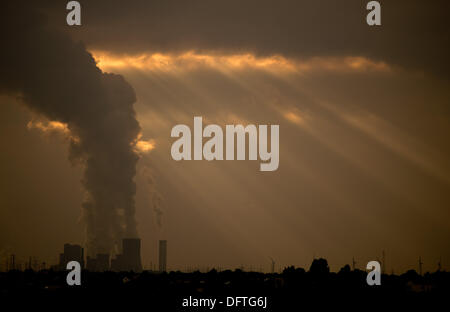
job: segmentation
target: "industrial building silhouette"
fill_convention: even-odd
[[[110,264],[109,262],[110,258],[109,254],[97,254],[96,258],[92,258],[88,256],[86,262],[86,269],[90,271],[96,271],[100,272],[109,270],[110,268]]]
[[[142,268],[140,252],[140,243],[141,243],[140,239],[134,239],[126,238],[128,239],[123,239],[122,244],[122,254],[118,254],[115,259],[112,259],[111,264],[111,271],[128,271],[141,272]]]
[[[65,245],[64,243],[64,252],[59,255],[59,269],[61,270],[65,270],[68,262],[72,261],[76,261],[80,263],[81,267],[84,268],[84,250],[82,247],[78,245],[74,245],[66,243]]]
[[[111,259],[109,254],[98,254],[94,257],[86,256],[86,267],[84,260],[84,249],[78,245],[64,244],[64,253],[60,254],[58,266],[60,270],[66,270],[67,263],[71,261],[78,261],[82,267],[89,271],[100,272],[111,270],[112,271],[127,271],[142,272],[141,256],[140,252],[141,242],[140,238],[126,238],[122,240],[122,253],[115,256],[115,258]]]

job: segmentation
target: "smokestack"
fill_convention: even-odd
[[[275,263],[274,259],[270,257],[271,261],[271,273],[274,274],[275,272]]]
[[[159,243],[159,271],[162,272],[166,272],[167,268],[167,241],[165,240],[160,240]]]

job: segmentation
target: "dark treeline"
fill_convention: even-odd
[[[287,311],[294,308],[313,304],[317,308],[334,306],[362,309],[369,307],[393,307],[404,308],[409,306],[416,307],[422,304],[429,305],[445,299],[450,293],[450,272],[440,271],[419,275],[414,269],[401,275],[392,275],[382,274],[380,286],[368,286],[366,282],[367,272],[359,270],[352,270],[348,264],[338,272],[330,272],[326,259],[315,259],[308,271],[301,268],[288,267],[280,274],[271,274],[238,270],[228,270],[219,272],[214,269],[206,273],[197,272],[187,273],[180,272],[160,273],[145,271],[141,273],[127,272],[96,272],[82,271],[82,286],[67,286],[66,281],[67,272],[44,270],[37,272],[31,270],[2,272],[0,276],[0,299],[12,299],[16,302],[39,302],[47,304],[62,301],[77,304],[94,303],[102,306],[135,305],[153,307],[161,307],[156,311],[206,311],[210,308],[182,308],[182,300],[191,296],[195,298],[214,298],[225,302],[227,296],[267,296],[268,308],[264,311]],[[255,307],[236,308],[217,306],[214,311],[263,311]]]

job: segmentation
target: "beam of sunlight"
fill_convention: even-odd
[[[428,147],[402,131],[394,125],[372,113],[360,110],[359,112],[349,113],[341,113],[335,107],[324,102],[320,103],[338,116],[348,124],[362,132],[406,160],[430,174],[440,179],[450,185],[450,177],[445,173],[450,171],[449,168],[442,168],[443,161],[438,152],[432,150]]]
[[[367,162],[370,152],[364,149],[356,149],[362,146],[354,135],[339,136],[343,129],[339,125],[339,123],[331,123],[325,120],[320,116],[316,114],[309,116],[308,123],[298,124],[286,117],[286,113],[279,112],[289,121],[307,133],[324,146],[350,164],[356,167],[367,176],[374,180],[377,184],[385,187],[385,189],[405,202],[425,219],[432,220],[436,224],[445,225],[446,221],[436,216],[427,214],[423,208],[423,203],[418,202],[414,193],[401,181],[386,178],[386,173],[377,168],[377,161],[373,159],[369,162]],[[391,135],[391,132],[396,133],[396,131],[377,128],[371,128],[365,124],[370,124],[369,120],[362,119],[357,122],[353,120],[353,124],[346,120],[345,116],[330,104],[324,104],[324,102],[316,101],[316,104],[321,107],[326,108],[350,127],[363,133],[374,139],[383,143],[382,146],[397,153],[412,163],[422,169],[426,168],[428,173],[434,173],[434,176],[442,179],[446,181],[447,177],[443,176],[443,172],[432,167],[430,161],[423,157],[415,155],[414,157],[408,154],[422,149],[415,147],[402,146],[401,140],[395,141],[385,139]],[[291,112],[289,108],[286,112]],[[388,146],[385,142],[389,142]]]

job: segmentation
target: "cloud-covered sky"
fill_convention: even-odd
[[[426,4],[421,1],[382,1],[382,27],[369,27],[366,23],[367,1],[354,0],[348,1],[330,0],[308,1],[273,1],[269,0],[257,1],[211,1],[199,0],[186,2],[172,1],[159,1],[151,2],[143,0],[127,3],[125,8],[123,1],[99,1],[83,3],[83,27],[73,30],[72,34],[94,48],[110,50],[123,53],[156,52],[178,52],[188,50],[207,52],[219,51],[230,53],[251,52],[257,55],[281,54],[288,57],[305,58],[320,56],[341,56],[356,55],[384,61],[404,67],[430,71],[445,76],[449,71],[449,63],[447,57],[450,53],[448,14],[450,4],[444,0]],[[60,25],[66,14],[60,10],[55,15],[56,24]]]
[[[148,151],[142,155],[137,167],[136,221],[143,244],[143,260],[146,265],[156,262],[157,239],[166,238],[169,245],[169,267],[184,269],[185,265],[236,267],[240,265],[269,268],[271,256],[280,265],[308,266],[313,256],[327,257],[333,270],[350,262],[353,255],[361,266],[386,252],[388,269],[402,271],[414,267],[421,255],[427,270],[436,269],[439,256],[448,267],[450,184],[450,112],[448,16],[449,3],[442,1],[430,3],[411,1],[382,2],[382,26],[373,28],[365,24],[365,1],[191,1],[187,2],[111,1],[82,2],[82,26],[70,28],[65,25],[65,8],[52,2],[42,4],[39,24],[85,45],[101,70],[122,75],[133,88],[137,99],[134,107]],[[63,136],[43,134],[44,130],[59,130],[59,125],[43,123],[10,94],[1,98],[1,189],[0,248],[17,250],[23,257],[32,254],[54,261],[64,242],[83,242],[83,224],[78,221],[84,192],[79,184],[82,174],[81,167],[72,168],[67,160],[67,142]],[[192,126],[193,116],[203,116],[204,123],[231,124],[280,124],[280,166],[276,172],[259,172],[259,161],[175,162],[170,155],[170,129],[177,124],[184,123]],[[7,65],[7,57],[50,50],[68,64],[77,65],[67,52],[55,50],[59,46],[45,41],[38,49],[28,45],[30,51],[17,51],[17,46],[7,45],[1,62]],[[12,37],[18,34],[20,26],[5,18],[12,26],[2,30]],[[14,80],[8,76],[2,76],[2,89]],[[36,74],[48,64],[35,63]],[[17,38],[21,43],[32,39]]]

